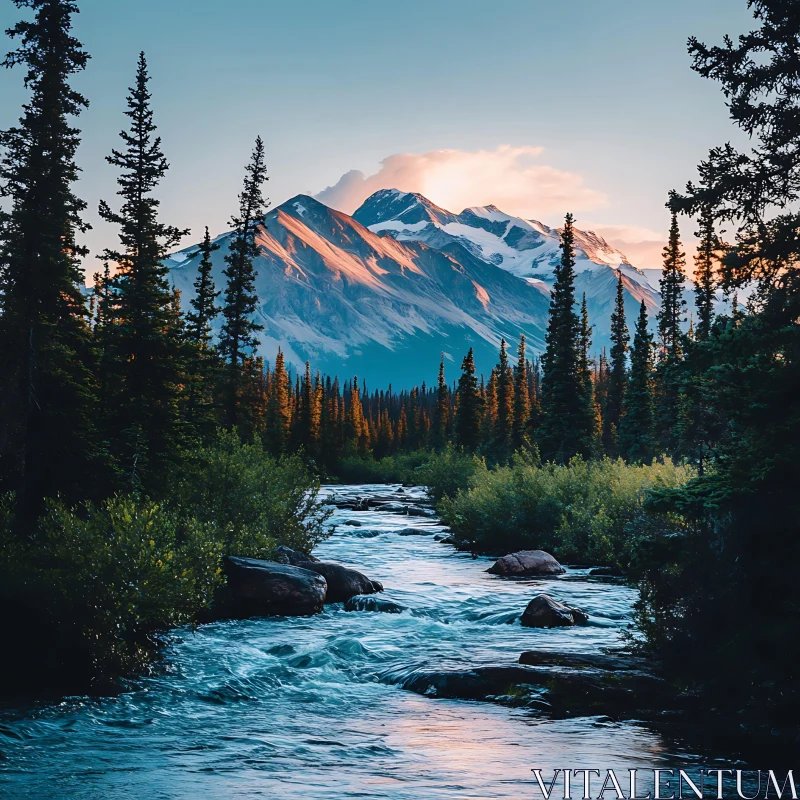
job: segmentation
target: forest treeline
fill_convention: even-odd
[[[195,619],[217,589],[222,552],[266,556],[281,542],[307,551],[326,534],[325,511],[315,498],[320,476],[397,476],[429,483],[458,541],[482,553],[513,546],[548,546],[573,558],[620,566],[642,588],[637,622],[642,642],[677,679],[747,713],[790,718],[797,708],[795,566],[800,545],[798,372],[800,217],[800,105],[796,71],[800,50],[799,0],[749,0],[757,29],[716,47],[689,40],[693,70],[721,84],[733,122],[751,138],[751,148],[715,147],[699,166],[699,180],[668,196],[671,216],[654,331],[643,303],[635,319],[626,319],[622,278],[617,286],[609,352],[595,353],[585,299],[576,296],[572,215],[564,219],[543,354],[531,358],[524,341],[500,342],[497,366],[478,376],[471,351],[454,370],[443,362],[434,386],[368,387],[356,377],[320,375],[311,364],[291,375],[281,352],[270,365],[257,356],[256,231],[269,205],[262,192],[267,176],[263,141],[258,137],[245,173],[221,286],[214,286],[210,260],[216,247],[207,230],[200,244],[195,290],[185,313],[163,260],[188,233],[165,221],[156,195],[169,166],[153,119],[147,63],[142,53],[126,103],[127,124],[106,160],[117,170],[117,197],[100,203],[100,216],[118,231],[118,245],[104,252],[88,303],[83,286],[85,204],[75,193],[80,132],[75,123],[88,101],[70,83],[90,58],[70,31],[77,4],[68,0],[13,0],[34,14],[8,31],[17,44],[4,65],[22,67],[29,96],[17,125],[0,133],[0,182],[4,199],[0,230],[0,467],[3,602],[24,609],[3,630],[7,641],[37,629],[39,641],[17,665],[21,674],[37,675],[33,662],[67,672],[120,672],[144,663],[165,627]],[[679,227],[685,219],[700,242],[694,262],[694,308],[683,302],[687,268]],[[721,296],[729,298],[732,312],[715,314]]]

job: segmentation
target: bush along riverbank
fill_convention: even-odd
[[[509,465],[488,468],[479,461],[465,488],[444,495],[438,505],[443,522],[450,527],[453,541],[459,547],[479,554],[502,555],[520,550],[543,549],[554,554],[562,562],[607,566],[628,573],[635,569],[639,544],[662,529],[675,530],[683,524],[678,517],[668,518],[646,513],[644,506],[649,493],[655,488],[678,488],[693,475],[691,468],[675,464],[668,459],[647,465],[631,465],[619,460],[604,459],[589,462],[574,458],[568,465],[540,464],[530,458],[517,455]]]
[[[195,622],[213,602],[224,583],[223,555],[270,559],[282,545],[307,553],[328,534],[328,511],[318,499],[319,483],[298,457],[273,458],[257,443],[243,444],[234,434],[221,433],[213,443],[192,453],[181,476],[165,494],[170,500],[156,501],[139,494],[118,494],[103,502],[70,506],[52,499],[34,530],[23,535],[16,522],[14,496],[5,496],[0,511],[1,558],[0,563],[0,595],[4,609],[0,631],[11,655],[4,659],[4,685],[7,691],[34,689],[53,692],[110,688],[117,677],[146,669],[162,645],[161,634],[174,626]]]

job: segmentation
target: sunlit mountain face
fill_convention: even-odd
[[[467,209],[457,214],[438,207],[419,194],[383,189],[370,197],[351,217],[302,194],[267,213],[257,236],[256,289],[259,300],[256,320],[264,327],[258,352],[271,361],[280,346],[295,369],[308,360],[323,373],[364,378],[372,386],[408,386],[434,379],[442,353],[448,363],[453,378],[467,349],[474,348],[478,370],[486,374],[495,362],[502,337],[514,346],[524,332],[532,352],[542,352],[554,267],[560,257],[558,231],[536,221],[510,216],[492,206]],[[576,231],[578,299],[585,292],[594,331],[594,350],[608,345],[609,320],[619,273],[623,278],[627,311],[631,324],[643,299],[653,315],[659,304],[658,293],[624,255],[591,232]],[[194,245],[173,254],[167,262],[185,305],[192,297],[198,259]],[[230,232],[216,238],[220,248],[213,255],[216,288],[224,288],[224,258],[230,246]]]

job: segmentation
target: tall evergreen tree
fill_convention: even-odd
[[[8,211],[0,232],[0,488],[17,490],[25,516],[37,514],[42,497],[60,493],[71,500],[84,497],[101,473],[93,422],[96,412],[95,384],[92,377],[91,336],[82,290],[83,276],[78,257],[84,254],[75,237],[87,227],[80,217],[86,204],[75,195],[72,187],[78,176],[75,155],[81,135],[71,122],[89,103],[70,84],[71,76],[83,70],[89,57],[71,33],[72,18],[78,11],[76,4],[67,0],[14,0],[16,7],[34,9],[34,20],[17,22],[7,33],[20,41],[20,48],[6,55],[4,66],[25,66],[25,87],[31,92],[18,125],[1,133],[0,191],[8,200]]]
[[[654,347],[652,335],[649,330],[649,323],[645,302],[642,301],[635,328],[633,345],[631,351],[631,362],[628,384],[623,400],[623,408],[618,439],[619,451],[630,462],[647,463],[655,456],[654,423],[653,351]]]
[[[162,151],[150,103],[149,78],[145,56],[140,53],[135,82],[128,95],[126,116],[130,119],[130,130],[119,133],[125,148],[113,151],[106,161],[120,170],[117,194],[124,200],[119,212],[113,211],[107,202],[101,201],[99,211],[101,218],[119,227],[119,249],[106,249],[100,258],[117,264],[117,274],[112,278],[116,324],[108,332],[114,367],[114,393],[110,400],[107,435],[127,486],[152,486],[163,480],[165,469],[179,461],[184,434],[179,406],[179,394],[183,379],[181,344],[174,323],[174,295],[168,281],[168,270],[163,262],[169,251],[188,232],[160,222],[158,216],[160,202],[152,195],[169,167]]]
[[[625,316],[624,293],[622,274],[620,273],[618,278],[614,309],[611,315],[611,328],[610,335],[611,343],[606,406],[604,410],[604,441],[606,452],[610,454],[617,454],[616,440],[623,409],[624,398],[627,385],[627,359],[630,338]]]
[[[514,372],[514,405],[512,439],[513,450],[522,451],[529,450],[531,446],[530,432],[531,418],[531,406],[528,382],[528,364],[526,356],[526,343],[524,333],[520,338],[517,354],[517,362]]]
[[[438,449],[443,448],[447,443],[450,419],[450,404],[448,387],[445,379],[444,360],[442,359],[440,363],[436,392],[436,403],[434,409],[434,414],[432,435],[433,439],[433,446]]]
[[[300,384],[300,393],[296,420],[295,445],[303,449],[310,457],[316,457],[319,449],[321,409],[317,386],[312,380],[310,362],[306,361],[305,371]]]
[[[512,455],[513,448],[514,404],[515,398],[513,373],[508,357],[506,342],[502,338],[500,348],[499,361],[496,367],[496,413],[494,425],[492,448],[496,457],[501,461],[505,461]]]
[[[239,197],[239,212],[230,220],[234,230],[229,252],[225,257],[227,267],[224,271],[227,282],[223,312],[224,320],[220,335],[219,350],[226,362],[225,410],[226,424],[232,428],[246,425],[246,407],[243,400],[252,377],[244,368],[247,358],[259,345],[256,333],[263,327],[252,319],[257,303],[253,262],[258,253],[255,237],[268,205],[262,194],[262,186],[267,179],[263,141],[259,135],[256,140],[250,163],[246,167],[243,190]]]
[[[291,420],[291,412],[289,392],[289,377],[285,367],[285,360],[282,351],[278,347],[274,368],[271,374],[267,411],[266,427],[264,435],[266,444],[271,453],[277,456],[282,454],[286,451],[289,440]]]
[[[703,341],[709,338],[714,314],[713,310],[714,296],[716,288],[716,278],[715,274],[721,248],[721,244],[716,232],[713,212],[710,206],[704,206],[700,214],[700,228],[697,234],[699,243],[695,259],[694,290],[697,315],[697,324],[694,337],[699,341]]]
[[[657,370],[657,395],[656,426],[661,449],[673,454],[678,446],[681,383],[680,364],[684,349],[684,335],[680,326],[685,321],[684,312],[686,303],[682,296],[685,279],[685,255],[682,250],[676,212],[673,210],[667,246],[664,249],[664,262],[660,281],[661,309],[658,315],[658,327],[660,343],[660,355]]]
[[[212,275],[212,253],[220,247],[211,241],[209,230],[206,226],[203,242],[190,258],[200,257],[197,275],[194,285],[195,295],[190,301],[191,310],[186,315],[185,326],[187,347],[188,379],[187,418],[201,436],[209,437],[215,430],[218,423],[216,412],[216,387],[219,370],[219,360],[212,343],[212,323],[220,310],[215,301],[221,292],[216,291]]]
[[[581,324],[575,309],[575,263],[573,217],[567,213],[561,236],[562,259],[555,270],[555,281],[552,292],[546,340],[546,348],[542,361],[543,370],[541,402],[544,414],[539,431],[539,443],[543,457],[559,463],[565,463],[575,455],[589,456],[592,448],[594,436],[594,417],[586,395],[585,376],[581,370]]]
[[[458,446],[473,452],[478,448],[480,441],[481,420],[483,412],[483,401],[479,390],[476,376],[473,350],[471,347],[462,362],[462,372],[458,382],[456,393],[457,397],[457,407],[455,425],[455,439]]]
[[[212,253],[220,248],[220,245],[213,243],[210,237],[209,230],[206,225],[203,240],[199,246],[197,251],[191,254],[190,258],[201,257],[198,266],[198,273],[194,283],[195,294],[190,303],[193,310],[186,314],[187,335],[200,351],[206,352],[210,349],[212,340],[212,322],[221,309],[215,303],[221,292],[216,291],[212,275]]]
[[[661,348],[661,361],[674,361],[680,359],[682,352],[682,336],[681,324],[685,321],[684,312],[686,303],[682,296],[685,280],[685,254],[682,249],[677,214],[673,210],[672,214],[668,242],[664,249],[662,275],[659,283],[661,296],[661,309],[658,316],[658,326]]]

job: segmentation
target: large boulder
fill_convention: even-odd
[[[588,615],[578,609],[570,607],[545,594],[540,594],[533,598],[525,609],[521,619],[521,624],[526,627],[546,628],[584,624],[588,621]]]
[[[545,576],[561,574],[566,571],[553,556],[543,550],[525,550],[506,555],[499,559],[486,571],[492,574],[507,577]]]
[[[325,603],[331,603],[344,602],[357,595],[367,595],[383,591],[383,586],[379,582],[371,580],[361,573],[339,564],[328,562],[309,562],[303,566],[324,577],[327,582],[327,593]]]
[[[322,610],[326,598],[327,582],[323,575],[311,570],[287,564],[226,555],[223,566],[227,579],[227,596],[223,611],[224,615],[239,617],[277,615],[294,616],[314,614]]]

